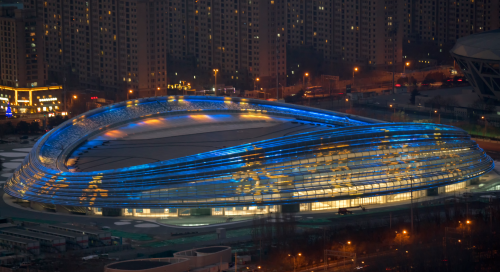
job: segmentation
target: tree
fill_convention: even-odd
[[[416,89],[414,89],[411,93],[410,101],[412,105],[415,105],[415,97],[418,95],[420,95],[419,91]]]
[[[443,107],[450,107],[457,106],[458,104],[457,100],[453,97],[444,98],[439,95],[438,95],[426,101],[426,105],[430,105],[430,107],[434,108],[439,109]]]
[[[5,134],[13,134],[15,130],[15,129],[11,121],[8,122],[4,124]]]
[[[33,120],[30,124],[29,129],[32,134],[38,133],[40,130],[40,124],[38,122],[34,121]]]
[[[423,82],[424,84],[428,84],[438,82],[442,82],[446,80],[446,79],[445,75],[441,72],[432,72],[427,74]]]
[[[294,95],[289,95],[285,97],[285,102],[290,103],[295,103],[301,100],[305,93],[306,92],[302,89],[299,91]]]
[[[68,120],[68,118],[67,116],[63,118],[61,115],[56,115],[55,117],[51,118],[49,118],[48,122],[48,126],[52,128],[57,126],[64,122],[64,121]]]
[[[19,122],[18,122],[15,129],[16,133],[21,134],[26,134],[28,133],[30,129],[30,125],[26,122],[25,121],[21,121]]]
[[[479,98],[473,102],[470,106],[472,108],[485,111],[493,111],[494,107],[495,108],[494,104],[491,99],[487,102],[486,102],[481,98]]]

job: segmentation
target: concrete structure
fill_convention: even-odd
[[[66,240],[67,246],[76,249],[84,249],[89,247],[89,241],[88,235],[84,234],[80,234],[75,232],[66,231],[58,229],[40,226],[27,226],[23,228],[32,232],[45,234],[62,237]]]
[[[87,229],[76,227],[69,225],[48,225],[48,228],[53,229],[65,231],[79,234],[88,236],[89,240],[92,244],[96,244],[101,246],[104,245],[104,246],[111,245],[111,233],[107,231],[95,230],[91,229]]]
[[[6,249],[12,250],[16,252],[36,255],[40,255],[40,243],[35,240],[18,237],[12,236],[10,235],[0,234],[0,247]]]
[[[487,32],[472,35],[459,39],[450,52],[474,89],[486,100],[491,100],[500,101],[500,30],[494,30]]]
[[[41,247],[43,251],[55,253],[62,253],[66,251],[66,242],[64,238],[57,236],[47,234],[37,233],[19,229],[12,228],[8,229],[4,229],[0,230],[2,234],[14,236],[34,240],[39,241]]]
[[[112,263],[105,266],[104,272],[123,272],[127,271],[144,272],[161,272],[165,271],[172,272],[186,272],[190,271],[189,260],[184,258],[173,258],[144,259],[142,259],[125,261]]]
[[[189,260],[189,264],[191,269],[201,268],[216,264],[223,263],[227,263],[231,261],[231,247],[223,246],[215,246],[211,247],[207,247],[188,250],[178,252],[174,253],[174,257],[181,258],[185,258]]]
[[[4,186],[4,192],[16,198],[58,206],[74,206],[90,208],[94,213],[109,216],[121,216],[246,215],[331,209],[408,200],[412,194],[416,197],[431,194],[439,188],[452,188],[457,184],[462,185],[490,171],[494,166],[492,159],[483,152],[465,131],[451,126],[434,124],[398,123],[383,123],[377,120],[307,107],[259,100],[221,97],[177,96],[148,98],[119,103],[93,110],[72,119],[42,137]],[[71,231],[72,226],[51,226]],[[89,235],[93,239],[90,230],[79,230]]]

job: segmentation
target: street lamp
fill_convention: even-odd
[[[129,95],[133,93],[133,91],[131,88],[127,94],[127,100],[129,100]]]
[[[438,119],[439,117],[438,121],[438,124],[440,124],[440,112],[437,111],[437,110],[433,111],[438,114]]]
[[[215,74],[214,73],[215,81],[215,89],[214,87],[215,91],[215,95],[217,96],[217,74],[219,70],[217,69],[213,69],[213,70]]]
[[[482,119],[484,119],[485,123],[484,129],[484,133],[483,136],[486,137],[487,127],[487,119],[483,116],[482,115]]]
[[[353,81],[352,84],[354,88],[354,82],[355,72],[359,71],[358,70],[358,67],[354,67],[353,72]]]
[[[410,64],[410,62],[406,62],[404,66],[404,75],[405,73],[406,66],[409,66]]]
[[[305,89],[307,86],[305,81],[305,77],[309,77],[309,73],[305,73],[303,77],[303,88]]]
[[[260,81],[260,78],[255,78],[254,81],[254,91],[256,88],[256,81]]]
[[[160,91],[160,87],[156,87],[158,88],[155,90],[155,98],[157,95],[156,90]]]
[[[293,258],[294,262],[293,266],[294,268],[293,272],[294,271],[295,272],[296,262],[296,257],[302,256],[301,255],[301,253],[296,254],[299,256],[293,256],[290,254],[288,254],[288,256]]]

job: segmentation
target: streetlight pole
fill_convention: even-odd
[[[155,90],[155,97],[157,96],[157,92],[156,91],[157,90],[160,91],[160,87],[156,87],[158,88]]]
[[[294,262],[293,268],[295,269],[293,271],[295,272],[296,262],[296,256],[292,256],[291,254],[288,254],[288,256],[293,258]],[[298,256],[301,256],[301,253],[298,253]]]
[[[127,100],[129,100],[129,94],[132,94],[133,92],[134,91],[130,89],[127,94]]]
[[[435,112],[436,113],[438,114],[438,124],[440,124],[440,111],[439,113],[436,109]]]
[[[411,200],[411,229],[412,233],[414,232],[413,223],[414,219],[413,221],[413,184],[414,180],[413,176],[410,176],[411,188],[410,192]]]
[[[482,119],[486,120],[485,121],[484,133],[483,136],[486,137],[487,127],[487,119],[483,116],[482,115]]]
[[[254,91],[256,88],[256,81],[260,81],[260,78],[255,78],[254,81]]]
[[[406,74],[405,69],[406,71],[406,66],[409,66],[410,64],[410,62],[406,62],[404,66],[404,74]]]
[[[214,88],[216,97],[217,95],[217,74],[219,70],[217,69],[213,69],[214,73],[215,73],[214,78],[215,76],[215,85]]]
[[[303,88],[305,92],[307,90],[305,90],[307,86],[307,85],[305,81],[305,78],[309,76],[308,72],[307,74],[306,72],[303,76]]]
[[[354,88],[355,78],[355,72],[359,71],[358,70],[358,67],[354,67],[353,71],[353,75],[352,80],[353,78],[352,83],[352,84]]]

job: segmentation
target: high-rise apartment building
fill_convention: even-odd
[[[267,81],[269,86],[274,84],[277,73],[281,82],[286,76],[286,67],[285,2],[281,1],[256,0],[252,1],[235,0],[207,0],[193,1],[173,0],[169,2],[168,25],[168,49],[171,58],[175,60],[193,60],[199,68],[210,70],[217,69],[227,76],[232,78],[247,77],[251,79],[259,78],[263,81]]]
[[[404,28],[405,42],[422,41],[434,42],[442,46],[447,43],[454,44],[459,38],[473,34],[500,28],[500,0],[456,0],[434,1],[404,0]]]
[[[10,6],[0,7],[0,85],[18,88],[28,88],[40,86],[45,86],[47,75],[44,59],[43,27],[40,19],[36,17],[35,11],[31,9],[24,9]]]
[[[287,33],[288,45],[292,47],[309,47],[323,54],[326,59],[335,62],[343,62],[361,64],[377,67],[385,67],[392,66],[392,62],[401,63],[402,49],[402,33],[403,5],[397,1],[377,0],[328,0],[324,1],[314,0],[309,1],[297,0],[289,0],[287,4]]]
[[[28,4],[36,8],[38,16],[43,18],[43,23],[48,69],[57,75],[63,75],[70,70],[77,75],[82,87],[107,91],[111,97],[117,92],[124,94],[130,90],[137,92],[142,96],[154,95],[155,89],[167,86],[166,63],[166,37],[167,33],[166,16],[168,1],[152,0],[97,0],[80,1],[76,0],[63,1],[59,0],[30,1]]]
[[[130,90],[137,91],[143,96],[154,95],[157,89],[167,88],[167,56],[174,60],[187,61],[207,70],[217,69],[224,74],[233,78],[243,77],[269,79],[276,78],[277,72],[284,81],[286,73],[285,3],[281,1],[205,0],[194,1],[176,0],[167,1],[157,0],[71,0],[67,1],[55,0],[28,0],[27,4],[36,8],[38,14],[44,21],[43,23],[49,70],[61,75],[70,70],[79,76],[81,85],[88,88],[122,92]]]

